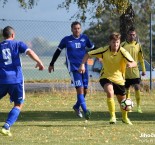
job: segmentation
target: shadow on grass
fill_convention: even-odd
[[[77,117],[73,111],[22,111],[18,119],[18,121],[51,121],[66,121],[81,120],[81,119]],[[135,112],[131,112],[130,114],[129,112],[129,118],[133,121],[155,121],[155,112],[148,112],[140,114],[140,113]],[[101,121],[101,120],[105,121],[109,121],[109,113],[107,112],[100,112],[94,111],[96,112],[92,112],[91,119],[89,120],[96,121]],[[4,113],[0,113],[0,122],[4,122],[8,114],[6,112]],[[121,118],[121,112],[116,112],[116,114],[117,118]]]

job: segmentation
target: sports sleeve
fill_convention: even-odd
[[[103,58],[103,54],[106,50],[107,52],[107,49],[102,47],[100,48],[99,48],[95,50],[89,51],[88,54],[91,58],[92,57]]]
[[[50,63],[50,66],[53,66],[55,62],[59,56],[62,50],[62,49],[66,47],[66,38],[63,38],[60,42],[57,49],[54,54]]]
[[[23,42],[19,42],[18,44],[19,48],[18,46],[19,50],[19,53],[26,53],[28,49],[28,46]]]
[[[142,72],[145,72],[146,70],[145,66],[143,53],[141,45],[139,45],[140,50],[139,51],[138,55],[138,59],[140,63],[142,68]]]
[[[86,35],[86,46],[91,49],[95,48],[94,47],[94,45]]]
[[[60,51],[66,47],[66,37],[64,37],[60,42],[58,46],[58,47]]]
[[[123,56],[126,63],[129,62],[133,62],[134,60],[128,51],[121,47],[120,49],[121,53]]]
[[[61,52],[59,48],[55,51],[55,52],[52,59],[50,63],[50,66],[53,66],[55,62],[59,56]]]

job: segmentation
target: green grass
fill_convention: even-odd
[[[74,91],[56,92],[50,92],[26,93],[26,97],[25,104],[18,120],[11,129],[13,137],[7,137],[0,135],[0,145],[104,145],[139,145],[143,144],[146,145],[155,144],[155,104],[154,106],[155,93],[142,92],[142,108],[144,113],[140,114],[136,113],[136,104],[132,111],[129,115],[129,117],[135,125],[131,126],[121,123],[121,114],[119,110],[118,104],[116,101],[116,113],[118,120],[116,125],[111,125],[108,123],[109,119],[108,109],[107,111],[106,97],[105,93],[101,92],[96,92],[94,91],[86,97],[87,105],[92,112],[91,119],[86,123],[84,119],[80,119],[76,117],[72,109],[73,103],[74,105],[76,95]],[[0,124],[2,126],[9,111],[13,105],[9,103],[8,96],[0,101]],[[148,134],[154,134],[154,137],[143,138],[139,136],[143,133]],[[132,97],[134,102],[135,102],[134,96]]]

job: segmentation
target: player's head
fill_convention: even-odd
[[[71,30],[73,34],[74,35],[72,36],[79,37],[81,33],[81,23],[77,21],[76,21],[72,23],[71,26]]]
[[[109,41],[111,49],[114,50],[118,50],[118,49],[120,46],[120,41],[121,37],[120,33],[114,32],[109,36]]]
[[[14,39],[15,37],[15,33],[14,29],[10,26],[8,26],[4,28],[3,31],[3,35],[4,39]]]
[[[136,40],[136,33],[135,26],[134,28],[133,26],[129,28],[127,32],[127,41],[131,42]]]

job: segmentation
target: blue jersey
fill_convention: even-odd
[[[22,42],[17,41],[13,40],[6,40],[0,43],[0,84],[15,84],[23,82],[23,77],[21,65],[20,56],[21,53],[25,53],[28,48],[27,45]]]
[[[66,59],[67,65],[69,72],[73,71],[78,70],[82,62],[82,60],[84,56],[86,53],[86,48],[93,48],[94,46],[90,41],[88,37],[86,35],[82,34],[81,34],[79,38],[75,38],[73,35],[67,36],[63,38],[58,46],[58,47],[61,51],[64,47],[66,50]],[[86,67],[87,69],[87,66]]]

